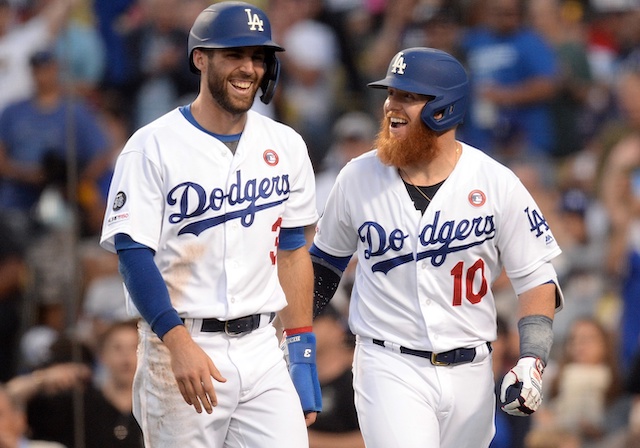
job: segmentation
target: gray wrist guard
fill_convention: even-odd
[[[520,357],[533,357],[541,359],[546,367],[553,340],[552,319],[543,315],[531,315],[523,317],[519,320],[518,325],[520,340]]]

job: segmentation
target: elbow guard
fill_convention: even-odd
[[[335,295],[340,281],[342,272],[322,261],[322,260],[312,256],[314,273],[314,303],[313,318],[317,317]]]

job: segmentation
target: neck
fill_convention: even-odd
[[[462,145],[456,141],[453,135],[445,139],[446,133],[438,141],[439,150],[435,158],[427,162],[406,166],[398,167],[404,180],[417,186],[431,186],[443,181],[449,176],[455,167],[462,153]]]
[[[243,131],[247,118],[247,113],[235,114],[230,113],[220,107],[213,101],[205,101],[200,94],[194,101],[191,106],[191,112],[196,121],[204,128],[212,133],[224,135],[237,134]]]
[[[59,103],[61,96],[61,92],[56,89],[40,93],[35,97],[36,103],[40,108],[45,109],[50,109],[56,107]]]

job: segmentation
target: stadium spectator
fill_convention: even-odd
[[[76,198],[64,198],[66,191],[66,179],[69,148],[73,148],[80,179],[87,182],[99,182],[100,178],[109,174],[110,161],[106,159],[109,142],[93,112],[81,98],[75,99],[66,91],[60,79],[60,69],[55,53],[50,48],[35,52],[29,60],[35,83],[35,92],[32,97],[10,104],[0,116],[0,211],[10,213],[13,218],[28,222],[33,219],[34,210],[46,186],[51,194],[44,199],[60,198],[64,201]],[[55,214],[59,211],[56,207],[47,217],[55,226],[68,217]]]
[[[352,111],[344,113],[334,124],[332,131],[333,141],[324,159],[321,167],[316,170],[316,197],[318,212],[321,216],[327,198],[341,168],[352,159],[372,149],[377,130],[377,124],[371,115],[360,111]]]
[[[543,428],[568,431],[578,436],[584,448],[603,446],[608,446],[604,442],[618,437],[624,431],[628,418],[628,402],[624,393],[615,346],[614,334],[593,317],[584,317],[575,320],[571,326],[568,337],[564,341],[562,353],[557,358],[556,365],[548,369],[549,379],[546,394],[549,400],[536,420],[536,424]]]
[[[0,385],[0,447],[5,448],[66,448],[58,443],[32,440],[27,439],[28,431],[28,427],[25,414],[22,405],[11,396],[3,385]]]
[[[524,3],[520,0],[486,0],[484,11],[484,22],[467,30],[463,37],[462,49],[469,71],[473,91],[469,111],[461,128],[462,140],[474,146],[483,148],[503,162],[515,157],[529,157],[544,165],[552,150],[555,140],[553,125],[551,121],[550,102],[556,94],[558,69],[555,52],[540,34],[526,25]]]
[[[114,448],[118,447],[139,448],[143,447],[141,431],[132,414],[132,384],[136,366],[137,330],[136,322],[131,321],[114,323],[102,335],[97,353],[98,363],[91,378],[82,389],[82,401],[81,408],[84,412],[84,447],[89,448]],[[77,436],[74,425],[74,390],[68,390],[57,394],[40,394],[30,399],[27,408],[28,420],[35,438],[56,441],[72,448]]]
[[[533,27],[551,46],[555,52],[558,64],[558,89],[550,103],[554,140],[549,154],[557,161],[562,161],[568,156],[582,150],[594,127],[593,119],[594,115],[589,101],[594,90],[595,86],[589,63],[585,35],[586,24],[584,8],[558,0],[537,0],[527,4],[527,15]]]
[[[28,20],[22,18],[22,12],[18,6],[19,2],[8,0],[0,0],[0,111],[11,103],[29,97],[33,92],[33,84],[29,60],[30,55],[36,51],[52,44],[59,35],[67,21],[71,8],[79,0],[43,0],[29,3],[31,7],[40,6],[30,16]]]
[[[131,64],[131,70],[128,74],[133,103],[132,127],[137,128],[149,123],[170,110],[180,105],[186,95],[189,102],[196,96],[198,89],[198,77],[191,73],[184,57],[184,46],[189,34],[181,21],[176,19],[176,13],[181,7],[181,0],[140,0],[139,4],[142,17],[139,23],[126,33],[125,38],[127,56]]]
[[[339,43],[335,30],[318,20],[323,7],[322,0],[306,0],[302,2],[295,0],[274,0],[270,6],[270,17],[274,17],[273,23],[274,39],[282,44],[286,51],[278,55],[282,62],[281,93],[276,97],[277,105],[277,113],[280,119],[290,125],[300,133],[307,143],[314,168],[318,169],[328,149],[330,143],[332,123],[337,113],[336,106],[338,78],[341,72]]]

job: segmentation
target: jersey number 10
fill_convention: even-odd
[[[485,265],[483,259],[479,259],[474,263],[465,271],[464,262],[458,262],[450,272],[454,279],[453,298],[453,306],[462,306],[463,286],[464,284],[464,294],[466,298],[471,304],[478,304],[486,294],[488,290],[488,284],[484,273]],[[474,291],[474,280],[477,274],[480,276],[480,286],[477,292]]]

